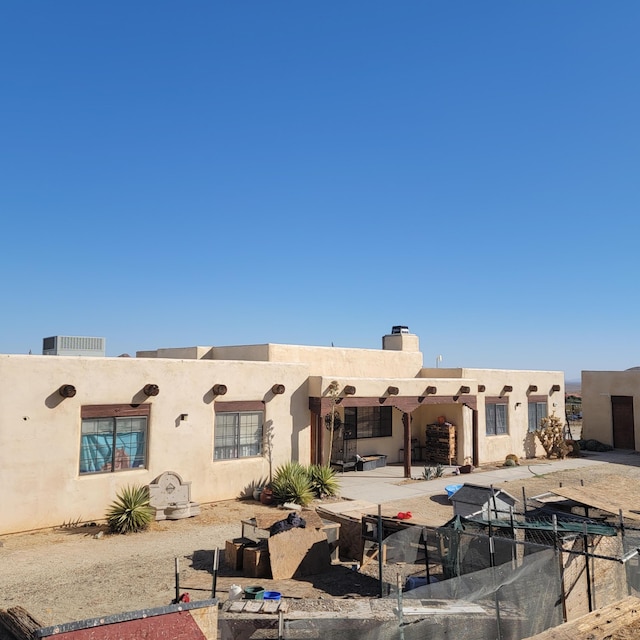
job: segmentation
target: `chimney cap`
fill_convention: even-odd
[[[408,334],[409,330],[408,326],[398,325],[394,325],[391,332],[393,334]]]

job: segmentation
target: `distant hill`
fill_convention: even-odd
[[[581,380],[565,380],[565,393],[574,393],[581,394]]]

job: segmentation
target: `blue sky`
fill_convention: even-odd
[[[418,2],[112,2],[6,2],[0,8],[0,213],[2,217],[2,312],[0,353],[40,353],[42,337],[53,335],[105,336],[108,355],[160,347],[274,342],[378,348],[393,324],[405,324],[419,336],[427,367],[442,353],[442,366],[564,370],[568,379],[578,379],[581,370],[622,369],[640,364],[637,345],[640,175],[639,2],[577,0]]]

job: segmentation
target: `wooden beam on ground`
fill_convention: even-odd
[[[42,624],[30,615],[29,612],[20,606],[16,606],[6,610],[0,609],[0,637],[10,640],[30,640],[34,637],[33,632],[41,628]]]
[[[564,498],[616,515],[622,510],[624,518],[640,520],[640,488],[631,483],[626,484],[623,491],[617,490],[622,488],[612,486],[611,482],[588,482],[583,486],[571,486],[552,489],[551,492]]]
[[[628,639],[640,637],[640,597],[630,596],[614,604],[604,607],[575,620],[545,631],[529,638],[528,640],[599,640]]]

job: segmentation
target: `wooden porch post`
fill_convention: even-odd
[[[403,411],[402,419],[404,430],[404,478],[411,478],[411,467],[412,463],[411,448],[411,430],[410,426],[411,420],[411,414]]]
[[[325,442],[324,437],[324,420],[322,410],[322,402],[317,398],[310,398],[309,406],[310,412],[311,438],[311,461],[315,464],[324,465],[326,462],[324,451],[324,446]]]
[[[315,440],[317,448],[313,457],[314,463],[322,466],[326,464],[325,454],[324,431],[324,420],[321,414],[314,414],[316,429],[316,438]]]

